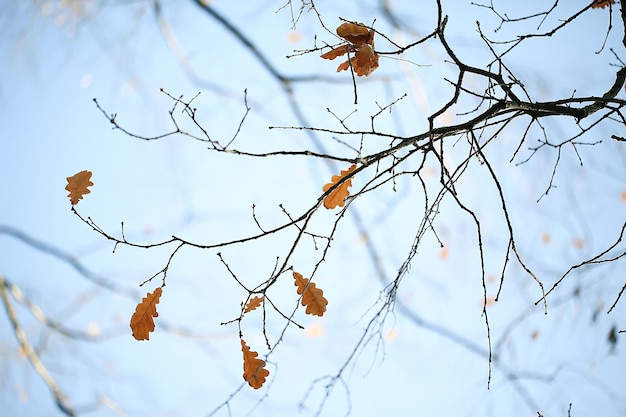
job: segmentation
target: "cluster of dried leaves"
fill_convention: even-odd
[[[148,292],[137,305],[130,319],[130,327],[134,338],[139,341],[144,340],[149,340],[150,333],[155,330],[154,318],[158,317],[157,307],[163,292],[162,287],[158,287],[152,293]],[[294,284],[297,288],[297,292],[301,297],[301,303],[305,308],[305,314],[323,317],[329,301],[324,297],[322,290],[299,273],[294,271],[292,274],[294,279]],[[328,209],[344,206],[345,200],[349,195],[348,189],[351,185],[351,178],[345,178],[355,171],[357,165],[353,165],[346,170],[342,170],[340,174],[332,176],[331,182],[323,185],[323,191],[328,193],[324,199],[323,204]],[[245,341],[241,337],[241,345],[243,354],[244,380],[255,389],[261,388],[269,374],[264,360],[257,358],[258,353],[250,350]],[[92,172],[85,170],[67,178],[67,184],[66,188],[72,206],[77,205],[84,195],[90,193],[89,187],[95,184],[91,181]],[[244,309],[244,314],[257,309],[264,301],[264,296],[255,296],[250,298]]]
[[[155,330],[155,324],[153,318],[158,317],[158,313],[156,307],[162,294],[162,287],[158,287],[153,292],[146,295],[136,307],[135,311],[131,317],[130,324],[133,337],[137,340],[149,340],[149,334]],[[250,350],[245,341],[240,339],[243,356],[243,378],[249,385],[255,389],[261,388],[270,372],[265,368],[266,364],[264,360],[257,358],[258,353]],[[263,299],[263,297],[255,297],[249,302],[246,312],[251,311],[258,307]]]
[[[336,28],[337,35],[345,41],[322,55],[321,58],[331,60],[347,55],[348,59],[337,66],[337,72],[350,69],[358,76],[368,76],[379,67],[379,57],[374,48],[374,39],[375,31],[361,23],[350,23],[346,22]],[[139,341],[148,340],[150,335],[155,329],[154,318],[158,317],[157,306],[163,293],[163,285],[146,294],[137,305],[130,319],[130,327],[134,338]],[[323,291],[307,278],[303,277],[300,273],[293,271],[294,284],[306,314],[322,317],[327,309],[328,301],[324,296]],[[333,175],[331,181],[322,187],[324,194],[323,205],[327,210],[344,206],[350,194],[349,189],[352,185],[352,177],[357,167],[353,164],[347,170],[341,170],[339,175]],[[262,387],[270,373],[266,368],[266,362],[258,357],[258,353],[252,350],[240,335],[240,340],[243,357],[243,378],[252,388],[257,389]],[[68,178],[66,188],[72,206],[77,205],[84,195],[90,193],[89,187],[94,185],[91,180],[92,172],[84,170]],[[264,305],[265,298],[262,294],[250,298],[243,309],[243,314],[249,313]],[[594,9],[603,8],[615,4],[615,0],[595,0],[590,7]],[[490,305],[494,300],[485,298],[485,306]]]
[[[337,34],[347,42],[321,55],[323,59],[333,60],[338,57],[347,54],[354,53],[354,57],[348,59],[337,67],[337,72],[352,68],[355,73],[359,76],[368,76],[379,67],[378,63],[379,57],[374,48],[374,36],[375,32],[361,23],[342,23],[336,30]]]

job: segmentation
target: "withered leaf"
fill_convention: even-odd
[[[350,23],[346,22],[337,27],[336,32],[340,37],[353,44],[359,46],[363,44],[373,42],[374,31],[369,29],[362,23]]]
[[[374,48],[374,31],[366,27],[361,23],[342,23],[337,29],[337,34],[349,43],[337,47],[321,55],[322,58],[332,60],[349,52],[354,52],[355,56],[337,66],[337,72],[343,71],[352,67],[357,76],[368,76],[378,68],[379,57]]]
[[[337,71],[338,72],[349,69],[351,64],[355,73],[359,76],[369,76],[379,66],[378,61],[378,56],[374,51],[372,47],[367,44],[364,44],[357,49],[354,57],[349,60],[344,62],[338,66]]]
[[[66,178],[68,183],[65,188],[69,192],[68,196],[72,205],[76,205],[83,196],[84,195],[90,193],[87,187],[94,185],[90,180],[92,173],[91,171],[83,170],[72,176]]]
[[[325,208],[330,209],[338,207],[343,207],[345,203],[345,199],[349,196],[349,192],[348,188],[352,185],[352,179],[348,179],[326,196],[323,202]],[[341,170],[340,175],[333,175],[331,179],[331,183],[328,183],[323,186],[323,191],[326,192],[339,181],[347,175],[351,173],[357,168],[354,164],[346,170]]]
[[[367,44],[365,44],[358,48],[355,54],[354,60],[352,65],[355,71],[358,76],[369,76],[372,72],[378,68],[379,64],[378,65],[379,57],[374,51],[373,47]]]
[[[324,59],[334,60],[334,59],[347,53],[349,49],[349,45],[343,45],[326,52],[320,56]]]
[[[243,355],[243,378],[252,388],[257,389],[261,388],[270,372],[265,367],[266,363],[264,360],[257,358],[258,353],[250,350],[243,339],[241,339],[241,343]]]
[[[149,333],[155,330],[155,326],[153,317],[158,317],[156,306],[159,302],[160,297],[162,293],[162,288],[158,286],[153,293],[148,293],[137,306],[135,311],[132,316],[130,321],[130,325],[133,335],[136,340],[149,340]]]
[[[293,275],[298,294],[302,294],[301,304],[306,307],[305,313],[312,315],[322,316],[326,310],[326,308],[328,301],[323,295],[323,291],[316,287],[315,283],[310,283],[308,279],[303,277],[300,273],[294,271]]]
[[[613,0],[597,0],[593,3],[592,8],[603,8],[607,6],[609,6],[609,4],[615,4],[615,1]]]
[[[261,305],[262,301],[263,301],[264,297],[254,296],[256,297],[251,298],[247,304],[244,310],[244,314],[254,310]]]

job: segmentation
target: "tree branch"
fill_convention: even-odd
[[[20,325],[16,314],[13,308],[8,294],[6,281],[0,272],[0,297],[2,300],[8,317],[21,348],[36,372],[37,372],[43,381],[48,387],[54,398],[57,406],[61,412],[70,417],[74,417],[77,415],[73,405],[67,397],[61,390],[53,377],[49,372],[29,342],[24,331]]]

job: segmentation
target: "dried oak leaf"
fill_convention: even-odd
[[[337,27],[336,32],[340,37],[353,44],[359,46],[365,43],[372,44],[373,42],[374,31],[369,29],[361,23],[352,23],[346,22]]]
[[[323,295],[323,291],[316,287],[315,283],[310,283],[307,278],[303,278],[301,274],[294,271],[293,274],[297,288],[297,292],[302,295],[301,304],[306,307],[305,313],[312,315],[322,316],[326,310],[326,308],[328,301]]]
[[[321,55],[322,58],[325,59],[333,60],[338,57],[341,56],[345,55],[349,50],[350,49],[348,45],[342,45],[329,51]]]
[[[94,185],[90,180],[92,173],[91,171],[83,170],[72,176],[66,178],[68,183],[65,189],[69,192],[68,196],[72,205],[76,205],[81,198],[82,200],[84,194],[90,193],[87,187]]]
[[[615,4],[615,1],[613,0],[597,0],[593,3],[592,8],[603,8],[607,6],[609,6],[609,4]]]
[[[243,378],[252,388],[257,389],[261,388],[270,372],[265,367],[266,364],[264,360],[257,358],[258,353],[250,350],[243,339],[241,339],[241,343],[243,355],[243,367],[244,369]]]
[[[256,297],[251,298],[247,304],[244,310],[244,314],[254,310],[261,305],[262,302],[264,297],[254,296]]]
[[[324,207],[328,209],[332,209],[338,207],[343,207],[345,203],[345,199],[350,195],[348,189],[352,184],[352,179],[348,179],[328,194],[323,201]],[[345,176],[351,173],[357,168],[354,164],[346,170],[341,170],[340,175],[333,175],[331,179],[332,183],[328,183],[323,186],[323,191],[326,192]]]
[[[374,50],[374,31],[366,27],[361,23],[342,23],[337,29],[337,34],[349,43],[341,45],[321,55],[322,58],[332,60],[349,52],[355,52],[355,56],[337,66],[337,73],[352,67],[357,76],[367,76],[373,72],[378,66],[379,57]]]
[[[348,61],[344,62],[337,67],[337,72],[348,69],[351,65],[358,76],[369,76],[372,72],[378,68],[378,56],[370,45],[364,44],[356,50],[355,56]]]
[[[155,330],[155,326],[153,317],[158,317],[158,313],[155,306],[159,303],[159,299],[162,293],[161,287],[157,287],[152,294],[148,293],[137,306],[135,311],[132,316],[130,321],[130,325],[133,335],[136,340],[149,340],[149,333]]]

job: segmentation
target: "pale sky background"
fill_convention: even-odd
[[[214,138],[227,143],[244,113],[244,89],[252,109],[234,145],[244,150],[316,149],[305,132],[267,127],[299,125],[278,85],[241,45],[190,1],[166,1],[163,11],[198,78],[223,90],[222,95],[190,80],[172,54],[158,28],[150,2],[113,3],[78,17],[54,2],[0,2],[0,122],[0,225],[10,226],[75,258],[96,276],[126,291],[122,295],[98,286],[67,264],[0,230],[0,272],[52,319],[75,331],[103,336],[102,342],[78,341],[42,326],[25,307],[12,300],[22,326],[44,362],[82,416],[206,416],[242,384],[242,362],[237,325],[219,325],[236,317],[245,296],[213,251],[184,248],[173,260],[149,342],[136,342],[127,324],[139,299],[160,284],[160,278],[140,289],[137,285],[162,269],[175,246],[147,250],[111,245],[71,213],[64,178],[88,168],[95,184],[76,209],[116,236],[123,220],[127,239],[143,243],[162,241],[173,235],[206,244],[239,238],[259,231],[252,217],[252,204],[263,227],[286,221],[278,203],[296,216],[313,204],[332,175],[348,167],[305,158],[245,158],[209,152],[205,144],[180,136],[145,143],[114,130],[93,103],[93,97],[128,130],[147,136],[171,130],[168,113],[172,103],[159,89],[189,98],[202,91],[195,102],[199,120]],[[549,299],[549,315],[533,304],[541,295],[536,283],[511,260],[500,301],[488,309],[493,341],[501,366],[493,366],[491,389],[487,390],[486,331],[482,311],[482,289],[473,220],[448,198],[441,206],[435,229],[446,246],[442,251],[432,234],[426,237],[398,294],[411,311],[394,310],[349,366],[323,406],[322,416],[438,415],[445,416],[566,416],[571,402],[571,417],[626,415],[624,334],[613,349],[608,340],[610,328],[626,329],[626,300],[622,300],[610,315],[605,314],[625,282],[625,260],[576,272]],[[548,185],[557,152],[547,148],[522,165],[535,141],[524,145],[514,163],[508,163],[523,132],[514,125],[486,149],[505,190],[520,252],[548,287],[571,266],[593,256],[613,244],[626,217],[626,146],[609,139],[611,134],[626,135],[617,122],[583,138],[598,145],[579,147],[583,168],[571,148],[564,148],[552,191],[537,203]],[[349,73],[334,74],[338,62],[321,60],[318,53],[285,59],[292,51],[335,40],[321,28],[314,14],[305,14],[293,32],[288,11],[275,12],[284,3],[265,1],[249,6],[214,0],[215,8],[237,25],[285,75],[318,74],[341,82],[294,85],[311,127],[340,128],[327,108],[342,118],[358,109],[348,120],[353,129],[367,129],[375,110],[407,93],[408,97],[377,119],[377,128],[406,135],[425,131],[428,116],[450,99],[451,87],[441,77],[457,78],[436,41],[410,51],[403,61],[381,57],[380,68],[367,79],[358,79],[359,104],[355,107]],[[246,386],[216,416],[257,416],[314,415],[323,400],[326,380],[320,380],[306,397],[313,381],[336,373],[348,358],[379,305],[382,286],[352,219],[342,221],[326,261],[314,277],[330,303],[324,318],[295,314],[304,331],[290,326],[281,345],[268,357],[269,381],[258,391]],[[537,101],[599,93],[613,84],[616,60],[609,46],[624,60],[621,23],[618,18],[602,53],[608,11],[588,11],[576,25],[549,39],[530,40],[510,55],[509,63]],[[401,177],[395,192],[388,185],[354,202],[381,257],[383,269],[390,278],[405,259],[424,210],[421,187],[414,178]],[[23,357],[4,311],[0,315],[0,404],[3,416],[61,416],[46,386]],[[496,293],[508,238],[494,190],[483,167],[474,163],[457,185],[464,202],[481,217],[489,296]],[[495,35],[493,14],[466,1],[444,1],[444,12],[449,15],[448,39],[467,63],[483,67],[489,58],[474,23],[478,18],[486,35],[506,38],[524,27],[506,26]],[[220,250],[233,271],[249,284],[266,279],[294,236],[292,230],[263,240]],[[381,16],[375,2],[320,2],[316,3],[326,25],[333,30],[341,18],[369,22],[401,44],[412,35],[394,31]],[[432,30],[435,20],[434,7],[407,1],[391,2],[420,37]],[[244,320],[242,329],[248,345],[263,357],[267,353],[258,310]],[[308,240],[290,263],[307,277],[320,255]],[[295,289],[289,275],[270,294],[288,312],[295,306]],[[555,143],[578,129],[573,123],[547,119],[543,123]],[[274,343],[285,323],[279,315],[268,313],[267,334]],[[354,154],[327,134],[317,136],[328,151],[350,156]],[[325,234],[337,211],[318,211],[313,226]],[[577,0],[545,22],[546,28],[585,4]],[[459,162],[466,147],[450,143],[448,164]],[[440,173],[431,160],[429,185],[435,187]],[[374,172],[370,170],[354,180],[354,189],[364,185]],[[370,137],[365,149],[379,148],[387,143]],[[442,335],[443,331],[464,339],[465,345]],[[392,49],[377,37],[376,49]],[[193,338],[176,333],[179,328],[193,332]],[[341,138],[358,147],[360,138]],[[623,253],[624,241],[611,254]],[[410,318],[424,318],[421,327]]]

